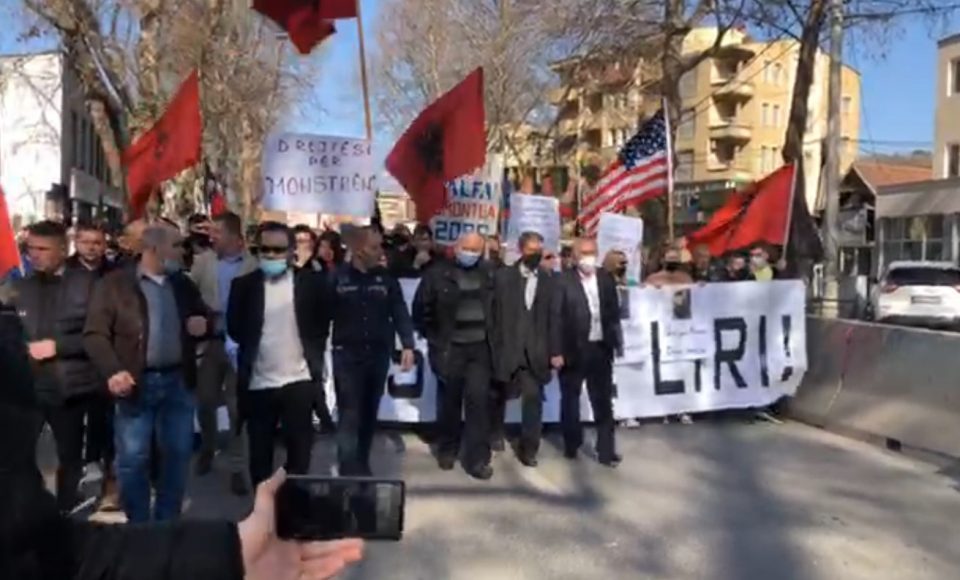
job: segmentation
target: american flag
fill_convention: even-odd
[[[578,220],[589,235],[595,235],[601,213],[606,212],[621,212],[628,207],[667,193],[671,175],[671,157],[668,148],[667,128],[663,109],[642,125],[637,133],[624,146],[598,183],[594,193],[584,200]]]

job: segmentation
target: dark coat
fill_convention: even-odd
[[[245,408],[245,403],[263,331],[265,306],[265,276],[260,269],[234,279],[232,283],[227,311],[227,333],[238,346],[238,392],[241,399],[242,413]],[[328,332],[320,306],[324,283],[323,274],[307,269],[294,273],[294,305],[299,334],[305,358],[314,382],[322,382],[326,343]]]
[[[415,328],[428,342],[431,367],[438,377],[445,377],[452,336],[455,329],[456,313],[460,298],[460,292],[456,277],[458,266],[445,260],[431,268],[422,278],[413,301],[412,309]],[[482,263],[476,266],[481,269],[486,279],[483,302],[488,338],[495,335],[494,318],[495,270],[488,264]]]
[[[565,366],[574,367],[578,364],[580,355],[588,345],[591,318],[586,294],[578,271],[574,269],[562,272],[558,277],[554,303],[551,349],[552,356],[563,356]],[[623,341],[616,284],[612,276],[605,271],[598,269],[596,273],[600,306],[600,314],[602,333],[602,341],[612,356],[622,350]]]
[[[69,270],[76,270],[88,272],[93,272],[98,280],[111,271],[116,268],[116,265],[105,259],[102,262],[101,266],[95,270],[88,270],[80,260],[79,255],[75,254],[66,259],[66,268]]]
[[[236,525],[228,522],[185,521],[172,524],[156,524],[148,526],[102,525],[68,519],[58,513],[55,499],[46,489],[35,456],[35,425],[40,421],[25,344],[22,339],[24,331],[14,310],[0,305],[0,374],[4,379],[0,395],[0,515],[0,578],[22,580],[93,580],[107,578],[118,580],[177,580],[191,578],[218,580],[241,580],[244,572]]]
[[[498,269],[495,274],[494,331],[492,342],[494,357],[494,380],[508,384],[517,370],[526,365],[525,353],[520,325],[524,317],[525,304],[524,300],[525,282],[519,270],[519,264]],[[549,345],[553,322],[551,314],[556,273],[540,270],[533,312],[533,340],[531,346],[530,369],[535,378],[543,384],[550,382],[551,374]]]
[[[105,276],[96,287],[90,305],[84,331],[84,347],[103,377],[108,378],[121,371],[128,371],[139,384],[145,367],[147,339],[149,335],[149,319],[146,299],[140,287],[136,267],[128,267],[114,270]],[[189,277],[182,273],[167,276],[168,281],[172,286],[180,318],[183,373],[188,388],[195,388],[197,372],[196,349],[199,339],[189,336],[186,330],[186,319],[195,316],[209,317],[209,312],[198,289]]]
[[[13,282],[13,304],[21,317],[28,342],[50,339],[56,342],[56,355],[53,359],[33,363],[33,369],[37,376],[36,386],[44,400],[55,401],[104,389],[105,384],[88,356],[84,346],[83,335],[89,302],[96,279],[93,273],[65,268],[62,275],[53,278],[56,282],[42,282],[39,274],[35,272],[24,278]],[[43,309],[52,309],[52,332],[45,332],[39,326]],[[44,303],[41,297],[43,284],[56,284],[55,295],[52,304]]]

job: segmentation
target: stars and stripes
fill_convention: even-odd
[[[621,212],[626,208],[667,193],[670,185],[671,169],[671,158],[669,150],[667,126],[663,109],[642,125],[637,133],[624,146],[618,156],[599,181],[593,194],[584,200],[579,219],[582,226],[589,235],[595,235],[601,213]]]

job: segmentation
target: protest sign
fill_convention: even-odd
[[[521,234],[528,231],[539,233],[544,239],[544,249],[554,252],[560,252],[561,227],[559,211],[559,199],[548,196],[521,194],[511,194],[507,241],[509,251],[515,251]]]
[[[370,142],[360,139],[292,133],[282,133],[269,136],[264,146],[262,170],[264,184],[263,207],[269,210],[331,214],[367,217],[373,215],[377,185],[377,174]]]
[[[622,320],[626,357],[616,359],[613,374],[617,389],[613,407],[617,419],[648,418],[689,413],[768,406],[784,396],[794,396],[807,367],[806,343],[805,288],[800,280],[727,284],[708,284],[684,290],[690,298],[678,299],[676,289],[630,288],[630,319]],[[416,396],[396,397],[389,394],[381,400],[379,419],[390,422],[430,422],[436,418],[437,381],[427,363]],[[556,422],[559,418],[560,389],[556,377],[544,387],[543,421]],[[419,280],[400,280],[408,305],[412,302]],[[580,402],[583,421],[593,420],[586,392]],[[516,422],[521,414],[516,400],[508,406],[507,419]],[[426,341],[418,335],[416,347],[425,360],[429,359]],[[328,401],[335,401],[332,379],[327,378]],[[667,354],[668,341],[674,340],[674,354]],[[670,338],[671,328],[682,331],[677,339]]]
[[[447,183],[447,205],[431,221],[435,242],[442,245],[453,245],[463,233],[475,232],[487,237],[497,233],[502,191],[502,155],[490,156],[487,168],[472,175],[465,176]]]
[[[640,218],[609,213],[603,213],[600,217],[597,235],[598,250],[602,260],[610,251],[617,250],[623,252],[626,256],[628,261],[627,270],[627,279],[629,284],[638,284],[642,279],[642,260],[641,249],[643,238],[643,220]]]

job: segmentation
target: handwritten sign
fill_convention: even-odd
[[[559,210],[559,200],[553,197],[536,195],[516,194],[511,195],[507,242],[511,250],[516,249],[521,234],[528,231],[539,233],[544,239],[544,249],[554,252],[560,252],[561,228]]]
[[[371,144],[367,140],[294,133],[281,133],[269,136],[264,146],[262,169],[264,183],[263,208],[269,210],[335,214],[369,218],[374,212],[375,196],[377,188],[377,179]]]
[[[501,188],[503,169],[502,156],[495,155],[490,157],[487,167],[473,174],[465,176],[447,183],[448,202],[444,209],[433,218],[431,222],[435,242],[442,245],[453,245],[462,234],[474,232],[488,237],[497,233],[502,192]]]
[[[623,252],[627,258],[627,278],[629,283],[634,284],[641,282],[642,268],[642,262],[641,247],[643,239],[643,220],[639,218],[609,213],[603,213],[600,217],[597,235],[598,250],[602,259],[609,252],[615,250]]]
[[[690,361],[710,358],[714,357],[715,345],[711,321],[681,320],[666,321],[661,328],[661,360],[665,362]]]

